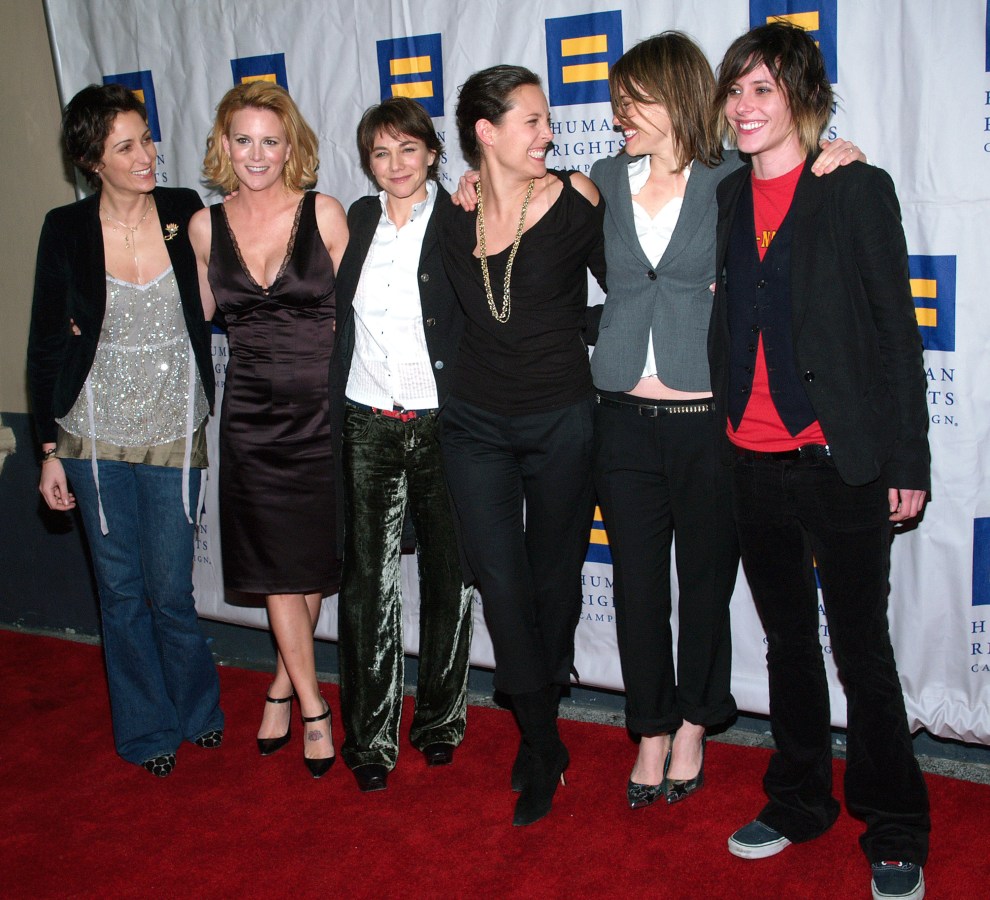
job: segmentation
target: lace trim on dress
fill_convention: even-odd
[[[281,265],[276,275],[272,280],[268,288],[262,287],[253,276],[244,261],[235,235],[230,225],[225,206],[220,204],[221,210],[230,240],[239,263],[250,283],[267,296],[276,283],[281,279],[291,259],[302,213],[303,203],[306,198],[306,194],[300,200],[296,211],[285,255]]]

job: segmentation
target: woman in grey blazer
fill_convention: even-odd
[[[639,739],[639,752],[626,789],[631,808],[648,806],[663,796],[674,804],[702,786],[705,730],[723,723],[737,710],[730,692],[731,660],[729,605],[738,565],[738,550],[731,510],[729,469],[717,458],[719,418],[714,414],[706,345],[714,278],[717,184],[741,165],[737,153],[723,150],[709,120],[715,79],[702,50],[683,33],[668,32],[643,41],[619,58],[609,75],[614,121],[626,140],[622,154],[596,163],[590,175],[606,200],[605,232],[609,290],[591,366],[598,399],[595,421],[595,483],[612,553],[618,645],[626,695],[627,726]],[[678,622],[676,669],[671,624],[670,547],[677,532]],[[842,140],[823,154],[816,172],[830,171],[840,160],[861,157]]]

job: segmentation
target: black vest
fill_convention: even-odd
[[[739,427],[752,390],[759,338],[762,333],[771,397],[782,422],[793,437],[814,422],[817,417],[800,381],[794,358],[790,285],[790,261],[793,230],[789,215],[785,216],[762,262],[756,245],[751,182],[748,178],[740,194],[730,231],[726,262],[727,276],[728,319],[730,338],[728,417],[734,429]]]

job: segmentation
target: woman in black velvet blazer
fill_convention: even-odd
[[[40,237],[28,354],[30,392],[43,456],[39,490],[51,510],[69,511],[79,505],[97,580],[115,745],[119,755],[162,778],[172,771],[178,744],[185,739],[207,749],[221,746],[223,724],[216,667],[198,625],[192,592],[194,520],[206,465],[205,423],[215,397],[209,329],[202,312],[195,261],[187,234],[188,219],[203,205],[195,191],[155,187],[155,154],[143,106],[129,90],[117,84],[85,87],[67,106],[62,122],[65,151],[97,191],[91,197],[48,213]]]

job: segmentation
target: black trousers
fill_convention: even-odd
[[[512,416],[491,413],[458,398],[450,398],[444,408],[442,442],[446,472],[458,516],[465,553],[479,585],[495,657],[494,687],[508,694],[530,693],[553,683],[568,685],[573,662],[574,636],[582,605],[581,571],[588,544],[593,512],[591,467],[593,399],[588,399],[554,411]]]
[[[454,520],[443,473],[436,414],[405,422],[348,406],[343,437],[345,544],[339,602],[339,646],[342,716],[347,736],[341,752],[349,767],[367,764],[395,765],[398,753],[404,670],[400,542],[407,506],[415,526],[420,595],[418,676],[415,711],[409,739],[418,750],[435,741],[458,746],[464,735],[466,723],[466,695],[472,625],[473,590],[463,586]]]
[[[930,828],[926,787],[913,751],[887,623],[890,530],[886,486],[877,481],[860,487],[844,484],[830,459],[785,461],[738,459],[734,467],[734,501],[743,565],[767,635],[771,725],[777,748],[763,781],[769,802],[757,818],[795,842],[812,839],[827,829],[838,815],[838,804],[832,796],[829,698],[819,635],[818,597],[812,560],[817,562],[832,652],[847,698],[849,740],[844,792],[849,811],[867,824],[860,843],[869,861],[899,860],[925,864]]]
[[[595,414],[594,480],[612,555],[618,649],[626,694],[626,724],[633,733],[652,735],[675,731],[683,720],[708,727],[728,720],[737,710],[731,694],[731,644],[729,605],[736,578],[739,556],[731,505],[731,471],[717,459],[716,415],[712,412],[669,413],[651,417],[638,416],[634,409],[598,405]],[[671,625],[671,544],[675,539],[678,604],[676,676]]]

